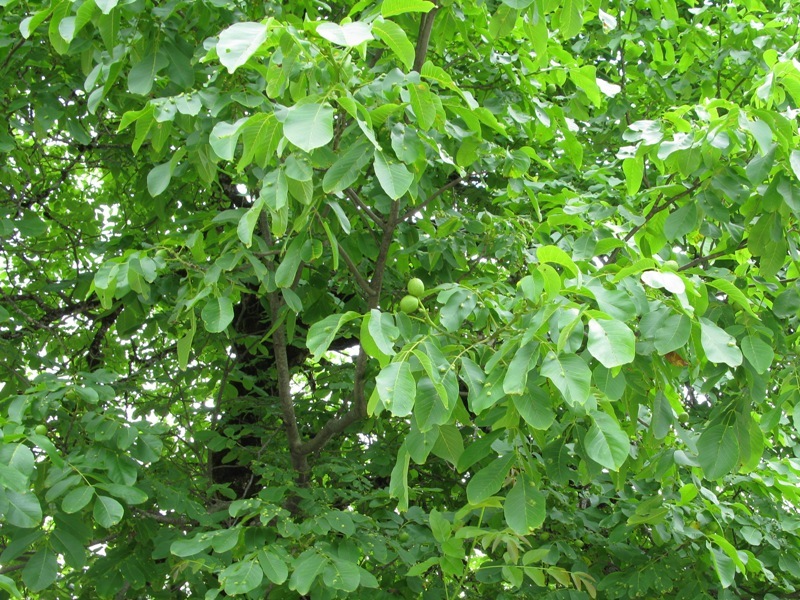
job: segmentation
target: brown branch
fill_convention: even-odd
[[[380,227],[384,228],[386,224],[383,219],[379,217],[363,202],[353,188],[346,188],[344,191],[345,195],[375,223]]]
[[[463,181],[467,176],[460,176],[451,180],[445,185],[436,191],[419,205],[411,208],[404,213],[399,219],[400,222],[405,221],[418,212],[423,210],[434,200],[448,190],[454,187]]]
[[[362,347],[356,360],[352,399],[349,409],[336,415],[326,422],[314,437],[302,444],[299,450],[305,455],[319,451],[330,439],[342,432],[353,423],[365,417],[367,413],[366,400],[364,392],[368,357]],[[400,221],[398,217],[399,211],[399,204],[396,200],[392,205],[388,221],[384,229],[371,283],[372,292],[369,296],[367,304],[370,309],[378,308],[384,275],[395,228]]]
[[[7,55],[3,63],[0,67],[0,72],[4,71],[10,62],[15,53],[19,50],[26,41],[24,38],[20,38],[17,42],[11,49]]]
[[[747,244],[747,240],[742,240],[735,249],[727,248],[723,250],[712,253],[708,255],[699,257],[680,267],[678,270],[686,270],[720,257],[733,252],[743,249]]]
[[[342,245],[337,242],[338,250],[348,267],[348,268],[359,286],[368,297],[373,295],[374,291],[367,280],[360,274],[357,266]]]
[[[22,569],[27,565],[27,561],[26,563],[12,565],[8,565],[0,568],[0,575],[1,575]]]
[[[412,70],[420,73],[426,58],[432,29],[435,16],[440,7],[436,7],[427,13],[422,15],[417,42],[415,50],[415,58]]]
[[[181,516],[174,516],[166,515],[153,511],[136,509],[135,513],[149,518],[159,523],[171,525],[187,526],[196,522]]]
[[[364,393],[365,374],[369,356],[361,349],[356,359],[353,394],[352,402],[349,409],[345,412],[338,414],[327,421],[314,437],[305,442],[301,447],[301,451],[306,455],[318,452],[328,441],[354,423],[366,416],[366,401]]]
[[[298,483],[304,486],[308,481],[309,466],[306,455],[301,451],[302,442],[294,409],[291,387],[291,374],[287,350],[287,345],[285,325],[280,322],[281,297],[278,291],[267,293],[270,308],[271,318],[274,329],[272,336],[272,343],[278,382],[278,398],[288,441],[292,466],[298,475]],[[273,246],[273,241],[266,215],[262,212],[260,220],[260,231],[268,246]],[[269,262],[275,264],[270,258]]]
[[[662,204],[655,203],[649,212],[645,215],[644,220],[641,224],[635,226],[624,236],[623,240],[628,241],[634,237],[654,216],[673,205],[680,199],[692,193],[700,186],[700,182],[697,182],[688,188],[672,197]],[[620,251],[621,247],[616,247],[609,257],[607,263],[614,263]]]

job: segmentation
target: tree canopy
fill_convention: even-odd
[[[800,363],[798,356],[800,201],[800,11],[790,1],[640,0],[426,0],[251,2],[244,0],[0,0],[0,356],[0,598],[383,598],[721,598],[800,598]]]

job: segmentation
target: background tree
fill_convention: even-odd
[[[798,219],[800,208],[798,14],[791,2],[702,3],[679,0],[509,0],[481,3],[413,0],[356,3],[104,0],[0,1],[1,108],[0,383],[0,595],[31,598],[331,598],[370,594],[376,598],[800,598],[798,312]]]

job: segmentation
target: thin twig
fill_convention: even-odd
[[[360,274],[357,266],[342,245],[337,241],[338,250],[348,267],[348,268],[359,286],[369,298],[374,295],[374,291],[367,280]]]
[[[345,195],[375,223],[380,227],[385,228],[385,221],[379,217],[363,202],[353,188],[346,188],[344,191]]]
[[[436,191],[421,204],[413,207],[408,210],[400,217],[399,221],[405,221],[418,212],[423,210],[434,200],[448,190],[454,187],[463,181],[467,176],[460,176],[451,180],[445,185]]]

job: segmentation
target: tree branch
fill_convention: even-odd
[[[357,266],[342,245],[337,242],[338,250],[348,267],[348,268],[358,284],[367,296],[372,296],[375,292],[367,281],[360,273]]]
[[[654,204],[650,211],[645,215],[644,220],[641,224],[635,226],[624,236],[623,240],[627,242],[634,237],[636,233],[642,229],[654,216],[673,205],[680,199],[690,194],[701,186],[700,182],[696,182],[691,186],[683,191],[670,198],[661,205]],[[621,247],[617,247],[612,252],[607,262],[610,263],[614,262],[619,253]]]
[[[415,58],[412,70],[420,73],[426,58],[432,29],[435,16],[440,7],[436,7],[427,13],[422,15],[415,53]]]
[[[364,350],[360,348],[355,367],[352,399],[348,410],[338,414],[327,421],[315,436],[301,445],[299,451],[305,455],[319,451],[328,441],[354,423],[367,415],[366,399],[364,392],[368,357]],[[372,279],[370,286],[372,291],[369,295],[367,304],[370,309],[378,308],[383,279],[395,228],[400,221],[398,217],[399,211],[399,204],[396,200],[392,205],[388,221],[384,229]]]
[[[302,442],[294,409],[293,398],[291,391],[291,375],[287,350],[287,345],[285,327],[280,321],[280,315],[281,301],[279,293],[277,291],[268,293],[268,298],[273,326],[272,343],[278,382],[278,398],[289,445],[290,456],[293,469],[298,473],[298,483],[303,486],[308,480],[309,465],[305,454],[301,451]],[[260,222],[261,233],[268,245],[272,246],[273,242],[266,216],[262,211]]]
[[[363,202],[353,188],[346,188],[344,191],[345,195],[374,222],[381,228],[383,229],[386,225],[383,219],[379,217]]]
[[[399,223],[406,220],[418,212],[423,210],[434,200],[448,190],[454,187],[463,181],[467,176],[460,176],[451,180],[445,185],[436,191],[418,206],[413,207],[408,210],[399,218]]]
[[[699,257],[680,267],[679,270],[686,270],[708,262],[714,259],[728,254],[733,250],[727,248],[707,255]],[[742,240],[733,251],[737,251],[743,249],[747,244],[747,240]]]

